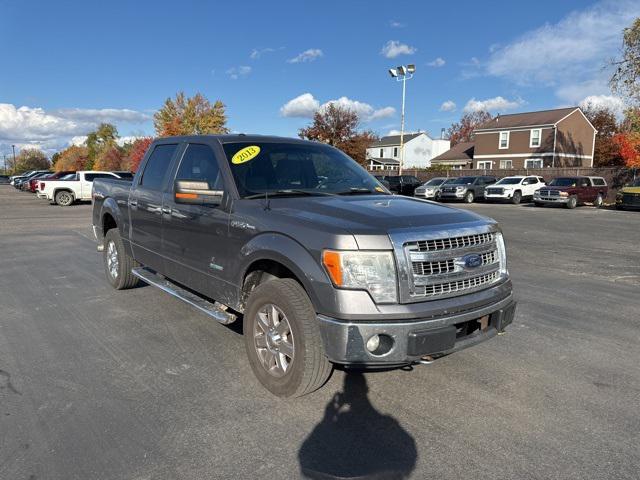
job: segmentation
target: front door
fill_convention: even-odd
[[[225,283],[222,279],[224,267],[224,256],[228,254],[227,238],[229,225],[229,213],[224,206],[224,198],[222,205],[200,205],[176,203],[173,184],[164,199],[163,214],[163,243],[162,247],[167,270],[166,275],[177,282],[185,284],[202,294],[215,299],[220,293],[225,291]],[[192,143],[188,145],[180,161],[175,178],[177,180],[188,180],[207,181],[211,190],[224,190],[224,184],[218,163],[213,151],[209,145]]]
[[[133,185],[129,198],[129,207],[131,227],[130,237],[134,258],[141,263],[159,272],[164,274],[164,266],[161,253],[162,237],[162,212],[163,196],[169,176],[173,159],[178,149],[178,144],[157,144],[146,162],[140,179]]]

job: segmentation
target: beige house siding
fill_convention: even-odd
[[[481,155],[495,155],[532,153],[553,152],[553,127],[536,127],[542,129],[540,147],[530,147],[530,139],[531,129],[502,130],[509,132],[509,144],[507,149],[499,149],[499,131],[486,133],[482,132],[477,132],[474,137],[475,143],[474,157]]]
[[[568,155],[587,156],[592,158],[582,158],[581,166],[591,166],[592,164],[595,130],[580,111],[577,110],[571,114],[557,124],[556,153]],[[562,155],[556,158],[556,160],[563,157]]]

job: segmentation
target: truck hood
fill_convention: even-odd
[[[318,197],[302,197],[283,199],[272,199],[270,205],[273,214],[286,216],[298,222],[310,222],[317,225],[323,225],[325,231],[344,231],[354,234],[370,234],[385,235],[395,230],[477,222],[481,220],[493,223],[490,219],[471,212],[435,203],[407,197],[392,195],[387,196],[375,195],[356,195],[352,196]]]
[[[640,187],[623,187],[621,190],[622,193],[627,193],[640,194]]]

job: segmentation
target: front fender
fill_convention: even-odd
[[[249,268],[255,262],[261,260],[270,260],[280,263],[294,273],[308,294],[317,313],[322,313],[325,309],[326,300],[333,297],[335,292],[328,276],[312,253],[292,238],[281,234],[271,233],[265,233],[255,237],[241,249],[241,266],[236,284],[241,286]]]

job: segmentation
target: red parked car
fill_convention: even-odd
[[[45,180],[56,180],[61,178],[69,174],[76,173],[73,171],[59,171],[61,172],[48,173],[33,179],[29,183],[28,190],[35,193],[42,189]]]
[[[549,184],[534,193],[533,201],[536,206],[540,206],[556,204],[560,204],[570,209],[575,208],[578,204],[591,203],[597,207],[601,206],[608,193],[608,187],[604,178],[600,177],[577,177],[561,177],[553,179]]]

